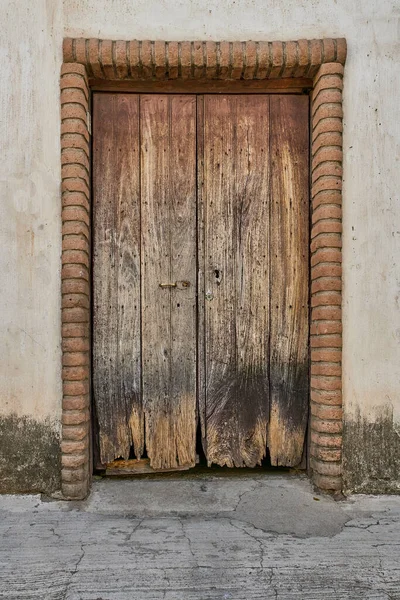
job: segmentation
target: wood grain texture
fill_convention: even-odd
[[[196,100],[194,96],[143,95],[141,99],[141,186],[142,208],[142,304],[143,398],[146,426],[146,447],[152,469],[162,469],[195,465],[196,409]],[[161,288],[160,283],[174,283],[178,281],[190,281],[188,288]]]
[[[309,162],[308,97],[282,96],[271,97],[271,251],[271,283],[270,287],[271,309],[270,340],[270,374],[271,408],[268,441],[272,465],[296,466],[301,462],[308,414],[308,384],[309,378],[308,355],[308,321],[309,317],[308,296],[309,276],[308,257],[309,235]]]
[[[139,104],[137,96],[126,94],[94,94],[93,102],[95,134],[93,144],[93,225],[94,250],[93,273],[93,394],[99,429],[100,460],[106,464],[118,457],[128,458],[132,444],[138,459],[143,454],[144,444],[143,415],[140,388],[140,218],[139,183]]]
[[[269,97],[265,96],[225,96],[204,96],[204,139],[203,196],[205,225],[204,246],[205,332],[205,432],[208,463],[239,467],[259,464],[266,453],[266,432],[268,417],[268,288],[269,284],[268,235],[269,226],[268,181]]]

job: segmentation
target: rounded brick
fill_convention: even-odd
[[[342,390],[342,383],[340,378],[329,378],[322,376],[311,376],[311,388],[318,390],[324,390],[328,391],[335,390]]]
[[[88,199],[89,199],[90,194],[88,182],[88,178],[63,178],[61,189],[63,193],[66,192],[82,192],[86,194]]]
[[[311,267],[321,263],[327,263],[332,262],[337,263],[341,263],[342,258],[342,254],[340,250],[333,248],[321,248],[314,253],[311,258]]]
[[[272,66],[270,59],[270,43],[266,42],[258,42],[258,69],[256,75],[256,79],[263,79],[267,77]]]
[[[320,78],[329,75],[333,75],[337,74],[343,76],[344,72],[344,68],[343,65],[336,62],[326,62],[321,65],[317,74],[315,78],[315,84],[317,84]]]
[[[82,236],[64,236],[62,243],[62,251],[70,251],[68,250],[76,251],[82,251],[89,255],[90,247],[86,238]]]
[[[62,278],[70,279],[75,278],[84,280],[89,281],[89,273],[87,268],[83,265],[68,264],[70,265],[64,265],[61,272]]]
[[[309,49],[310,54],[311,62],[308,74],[309,77],[313,77],[318,70],[321,64],[322,60],[322,44],[321,40],[311,40],[309,45],[310,51]]]
[[[80,206],[69,206],[63,208],[62,213],[62,217],[63,221],[80,221],[84,222],[88,226],[90,225],[90,221],[88,212],[84,208]]]
[[[64,411],[62,417],[62,424],[68,426],[82,425],[82,424],[86,425],[89,421],[90,417],[89,411],[90,410],[86,409],[84,410]]]
[[[118,79],[124,79],[128,76],[127,53],[127,42],[119,40],[115,42],[115,52],[116,72]]]
[[[94,77],[99,78],[104,78],[103,72],[100,63],[100,53],[99,40],[95,38],[90,38],[88,42],[88,55],[90,68],[92,72]]]
[[[326,320],[341,320],[342,315],[341,306],[320,306],[312,309],[311,314],[311,321]]]
[[[165,41],[157,40],[154,43],[154,51],[155,71],[156,79],[161,80],[165,79],[166,77],[167,64],[166,61],[166,45]]]
[[[341,236],[336,233],[327,233],[323,235],[320,235],[311,242],[311,251],[312,253],[316,252],[319,248],[342,248],[342,243]]]
[[[88,309],[79,307],[77,308],[66,308],[62,309],[62,317],[63,323],[77,323],[86,322],[89,320],[89,316]]]
[[[89,396],[87,393],[86,395],[74,396],[64,396],[63,401],[63,406],[62,404],[63,411],[83,411],[89,407]]]
[[[85,339],[89,337],[89,323],[87,322],[85,323],[63,323],[62,328],[62,333],[63,337],[80,338]]]
[[[67,73],[61,77],[60,82],[60,90],[76,89],[81,90],[85,97],[86,103],[88,99],[88,86],[87,79],[83,76],[71,73]]]
[[[342,268],[340,264],[339,265],[332,263],[325,263],[323,264],[319,264],[312,267],[311,272],[311,280],[315,280],[321,277],[341,277],[342,273]]]
[[[74,366],[72,367],[81,366],[87,366],[89,363],[89,356],[87,352],[66,352],[64,351],[63,355],[62,362],[64,366]],[[68,379],[68,377],[65,378]]]
[[[314,115],[320,106],[324,104],[341,104],[342,100],[342,95],[340,90],[321,89],[318,93],[314,94],[313,92],[312,101],[312,114]]]
[[[151,79],[153,74],[152,71],[152,43],[148,40],[144,40],[141,44],[141,53],[142,73],[142,77],[146,79]]]
[[[69,104],[79,104],[83,107],[84,111],[88,110],[87,92],[85,88],[83,80],[81,86],[77,87],[65,87],[61,89],[61,93],[60,97],[62,105]]]
[[[85,182],[88,187],[89,183],[89,174],[86,168],[80,164],[63,164],[62,167],[62,179],[72,178],[76,178],[81,179]]]
[[[85,236],[88,241],[90,238],[90,233],[89,228],[87,223],[79,220],[77,221],[64,221],[62,226],[62,230],[63,236],[70,235],[81,235]]]
[[[310,457],[310,467],[316,472],[321,475],[332,477],[340,477],[342,473],[342,467],[341,463],[337,462],[326,462],[322,460],[318,460],[314,457]]]
[[[62,426],[62,437],[64,441],[77,441],[82,442],[82,446],[80,450],[75,453],[83,452],[87,446],[88,441],[84,439],[88,436],[88,426],[86,423],[85,425],[71,426]]]
[[[327,148],[337,148],[342,149],[343,141],[342,134],[341,130],[337,131],[329,131],[319,134],[313,142],[312,145],[312,156],[316,155],[318,151]],[[337,120],[336,121],[341,124],[341,121]],[[328,119],[325,121],[333,121]],[[322,125],[324,122],[322,120]],[[336,159],[331,160],[337,160]]]
[[[316,280],[312,281],[311,288],[311,293],[313,294],[318,292],[327,291],[340,291],[342,288],[342,280],[338,277],[334,278],[324,277],[325,278],[320,278]]]
[[[341,350],[331,349],[312,349],[311,354],[311,360],[314,362],[341,362]]]
[[[87,365],[83,366],[64,366],[62,370],[62,374],[63,380],[68,381],[83,381],[89,378],[89,370]]]
[[[297,51],[298,57],[297,62],[297,66],[293,74],[296,77],[304,77],[309,68],[308,47],[308,39],[300,39],[297,43]]]
[[[343,155],[341,147],[335,146],[324,146],[320,147],[317,151],[313,150],[312,170],[314,171],[321,163],[328,162],[333,170],[338,167],[331,163],[337,162],[342,163]],[[333,171],[331,175],[336,175]]]
[[[312,181],[312,185],[315,185],[318,180],[323,177],[328,177],[332,176],[337,177],[342,177],[342,165],[340,161],[335,162],[336,158],[332,157],[332,162],[322,160],[322,156],[318,156],[318,158],[313,162]]]
[[[283,43],[279,41],[275,41],[271,43],[272,49],[272,67],[269,76],[270,79],[278,78],[282,69],[283,63]]]
[[[87,122],[87,111],[86,107],[79,103],[67,103],[62,105],[61,112],[61,119],[79,119],[85,123]]]
[[[136,81],[139,77],[139,65],[140,61],[139,50],[139,44],[138,40],[128,41],[128,50],[127,50],[130,75]]]
[[[342,348],[342,336],[337,334],[332,334],[330,335],[310,335],[310,342],[311,348]]]
[[[319,120],[318,124],[313,128],[312,135],[313,148],[317,142],[321,145],[335,145],[342,146],[342,142],[343,122],[341,118],[336,117],[334,118],[326,118]],[[338,144],[339,136],[341,141]],[[315,149],[319,149],[317,145]],[[332,143],[333,139],[335,143]]]
[[[341,390],[311,390],[310,395],[312,401],[316,403],[327,405],[338,406],[342,406],[342,397]]]
[[[112,40],[100,40],[100,59],[106,79],[110,79],[111,80],[115,79],[116,75],[114,70],[113,59],[113,44]]]
[[[79,455],[87,449],[87,440],[73,440],[65,439],[61,444],[61,450],[64,455]]]
[[[335,477],[331,476],[321,475],[314,471],[312,477],[313,482],[316,487],[325,492],[334,494],[341,491],[342,487],[342,477]]]
[[[205,64],[204,65],[203,42],[193,42],[193,73],[195,80],[204,76]]]
[[[319,446],[315,444],[311,444],[310,452],[310,456],[318,460],[330,462],[338,462],[342,460],[342,452],[340,449],[330,448],[324,448]]]
[[[342,190],[342,181],[341,177],[337,176],[326,176],[320,179],[312,184],[312,199],[321,191],[326,190]]]
[[[62,294],[84,294],[88,297],[90,292],[89,282],[83,279],[64,279],[62,283]]]
[[[182,79],[186,79],[190,78],[191,74],[191,42],[182,42],[180,46],[181,46],[180,59],[180,65],[181,75]],[[229,58],[229,51],[228,53],[228,60]]]
[[[63,57],[64,63],[72,62],[74,60],[73,53],[73,42],[72,38],[64,38],[63,43]],[[62,68],[62,72],[66,69],[67,65],[63,63]]]
[[[62,342],[62,348],[64,352],[88,352],[90,349],[90,340],[87,338],[83,338],[80,337],[76,338],[64,338]]]
[[[66,500],[70,499],[71,500],[80,500],[85,499],[87,495],[89,490],[87,481],[80,483],[62,483],[62,492],[63,496]]]
[[[341,449],[342,445],[342,436],[335,434],[329,434],[318,432],[312,429],[311,430],[311,442],[317,445],[327,448],[332,448]]]
[[[62,455],[61,460],[62,467],[70,469],[81,468],[85,466],[88,462],[88,453],[84,453],[76,455],[70,454],[66,454]]]
[[[179,70],[179,46],[178,42],[168,42],[168,79],[174,79],[178,78]]]
[[[63,249],[62,256],[62,264],[66,265],[67,264],[75,264],[84,265],[89,269],[89,258],[87,252],[80,250],[71,250]]]
[[[313,238],[322,233],[342,233],[342,225],[341,221],[335,220],[327,219],[325,220],[321,220],[314,224],[311,231],[311,237]]]
[[[290,41],[285,43],[285,64],[284,69],[281,76],[284,78],[293,76],[293,74],[297,65],[297,42]]]
[[[345,63],[347,52],[347,46],[346,39],[344,38],[340,38],[336,40],[337,50],[337,56],[336,60],[343,65]],[[342,68],[342,73],[343,71],[343,66]]]
[[[338,334],[342,332],[342,325],[341,321],[322,321],[320,322],[312,323],[310,329],[311,335],[318,335],[320,336],[334,334]]]
[[[62,302],[62,308],[74,308],[76,307],[89,308],[89,299],[87,295],[83,294],[69,294],[63,295]]]
[[[313,97],[317,97],[319,92],[323,90],[338,90],[341,92],[343,89],[343,76],[337,73],[332,74],[324,74],[318,75],[317,79],[314,82],[313,93]]]
[[[87,84],[87,74],[85,66],[81,64],[77,63],[72,60],[68,62],[68,61],[64,56],[64,62],[61,69],[61,76],[69,74],[75,74],[80,76],[84,78],[84,79]]]
[[[251,41],[246,43],[245,60],[245,67],[243,75],[245,80],[250,80],[254,79],[255,72],[256,68],[257,56],[257,47],[255,42]]]
[[[89,143],[89,136],[86,119],[84,123],[83,120],[70,118],[71,119],[64,119],[61,124],[61,135],[63,136],[67,134],[74,134],[78,135],[83,136],[87,144]]]
[[[88,476],[87,469],[83,468],[73,469],[68,469],[64,468],[62,474],[62,481],[66,483],[71,483],[82,482],[86,480]]]
[[[311,366],[311,374],[314,375],[333,376],[340,377],[342,372],[342,368],[340,364],[336,363],[333,364],[329,363],[313,363]]]
[[[324,405],[311,401],[311,414],[321,419],[325,419],[342,421],[343,417],[343,411],[341,406]]]
[[[316,128],[320,121],[326,119],[330,118],[334,118],[343,119],[343,109],[341,103],[337,103],[335,104],[323,104],[319,106],[315,112],[312,117],[312,125],[313,129]]]
[[[83,149],[79,148],[62,148],[62,165],[72,164],[76,164],[80,165],[84,167],[84,169],[89,170],[89,161],[88,157],[86,153]]]

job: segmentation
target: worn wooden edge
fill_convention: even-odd
[[[99,471],[104,470],[106,476],[132,476],[146,474],[156,474],[169,473],[177,471],[186,471],[190,469],[190,466],[180,466],[175,468],[165,469],[153,469],[150,465],[150,459],[130,459],[128,460],[116,460],[106,465],[98,465],[97,468]]]

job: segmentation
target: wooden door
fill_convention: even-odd
[[[117,458],[142,457],[145,449],[153,469],[163,469],[195,466],[196,412],[196,96],[114,94],[94,94],[93,192],[94,196],[93,222],[94,234],[93,286],[93,390],[98,424],[100,461],[105,465]]]
[[[308,410],[308,97],[297,95],[153,95],[94,93],[93,190],[94,194],[93,327],[93,389],[101,463],[106,464],[117,458],[148,456],[153,470],[188,468],[195,465],[197,420],[201,423],[202,445],[208,464],[255,467],[269,453],[273,465],[298,465],[302,458]]]

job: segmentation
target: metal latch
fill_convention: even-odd
[[[189,287],[190,287],[190,282],[185,280],[181,281],[178,281],[174,283],[161,283],[158,285],[162,288],[168,288],[185,289]]]

